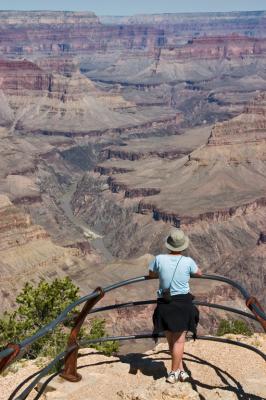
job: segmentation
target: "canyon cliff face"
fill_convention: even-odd
[[[266,204],[265,143],[265,61],[266,53],[265,12],[194,14],[138,16],[118,18],[98,17],[91,13],[59,12],[0,12],[0,194],[6,196],[1,209],[2,221],[0,231],[6,280],[1,288],[5,308],[14,303],[14,296],[19,289],[13,276],[31,277],[35,280],[70,275],[85,294],[96,287],[147,272],[147,264],[152,256],[137,257],[164,251],[164,240],[171,226],[181,226],[189,234],[191,241],[190,252],[204,271],[227,275],[240,281],[263,302],[263,288],[265,284],[265,243],[258,240],[265,231]],[[239,299],[223,287],[210,290],[210,297],[231,305]],[[126,317],[136,319],[137,329],[147,329],[147,317],[153,312],[151,308],[138,313],[133,310]],[[202,315],[203,328],[217,327],[213,315],[205,311]],[[117,328],[122,329],[123,312],[108,319],[109,329],[118,321]],[[121,294],[138,297],[147,294],[146,289],[137,287]],[[196,288],[196,293],[204,297],[210,288]],[[113,302],[124,299],[117,292],[108,299]],[[17,247],[23,256],[18,259],[15,254]]]
[[[79,52],[87,54],[90,52],[123,49],[147,49],[152,50],[156,47],[173,46],[183,44],[185,40],[193,35],[197,37],[204,34],[211,36],[235,33],[248,36],[253,34],[257,37],[263,37],[264,32],[265,12],[232,13],[229,20],[227,13],[174,14],[151,16],[138,16],[127,18],[99,18],[92,12],[24,12],[0,11],[1,29],[1,45],[0,49],[3,54],[27,54],[31,55],[35,52],[45,53],[49,52],[56,54],[60,53]],[[178,32],[177,37],[174,35]]]
[[[11,123],[13,128],[22,131],[32,131],[46,134],[81,135],[93,133],[111,127],[116,128],[122,125],[133,125],[147,123],[152,117],[148,115],[140,115],[138,122],[131,117],[129,112],[122,115],[117,109],[131,110],[135,104],[127,101],[118,93],[109,94],[97,89],[93,83],[78,72],[73,73],[70,77],[53,73],[46,72],[35,64],[27,61],[13,61],[1,60],[0,65],[0,87],[4,101],[10,112]],[[174,114],[168,109],[168,119]],[[105,118],[100,118],[103,113]]]
[[[215,125],[210,131],[210,135],[205,144],[180,159],[166,161],[155,155],[144,159],[137,158],[126,160],[117,153],[113,153],[115,157],[100,164],[94,173],[87,174],[79,184],[72,203],[76,213],[104,232],[109,231],[105,238],[106,245],[111,246],[114,254],[122,257],[139,254],[146,251],[151,253],[162,251],[164,238],[171,225],[182,227],[191,237],[190,253],[200,262],[204,271],[220,273],[241,281],[251,290],[260,293],[261,299],[265,282],[265,245],[257,246],[260,233],[264,228],[266,213],[265,189],[266,185],[265,164],[265,133],[263,128],[265,121],[265,93],[261,93],[245,108],[243,113],[229,121]],[[248,265],[252,266],[252,281],[248,271],[239,276],[239,270],[246,269]],[[101,203],[101,212],[96,211]],[[120,246],[121,241],[125,242],[124,247]],[[98,176],[97,171],[103,175]]]
[[[266,93],[262,92],[248,105],[245,108],[243,113],[232,120],[218,124],[213,127],[211,135],[208,142],[209,145],[223,145],[246,144],[252,148],[252,143],[257,145],[261,150],[260,159],[263,158],[264,144],[266,137]]]
[[[166,163],[159,150],[152,153],[147,153],[145,158],[141,157],[143,149],[130,153],[130,148],[135,147],[131,140],[128,146],[122,146],[121,151],[112,149],[107,153],[107,161],[100,164],[100,171],[111,171],[107,182],[113,193],[121,192],[126,197],[135,191],[135,197],[152,197],[148,200],[142,199],[138,209],[142,212],[146,210],[154,212],[155,219],[164,219],[164,215],[170,212],[181,218],[184,224],[205,220],[225,220],[234,216],[248,213],[254,209],[265,207],[265,188],[266,182],[264,173],[265,159],[265,93],[260,93],[250,106],[247,106],[242,114],[228,121],[217,124],[211,129],[209,138],[206,140],[206,144],[179,159],[170,160]],[[212,196],[217,198],[217,202],[209,198],[209,188],[212,188]],[[171,171],[178,171],[178,175],[171,175]],[[112,167],[116,168],[114,176],[112,174]],[[169,179],[165,181],[165,174],[169,174]],[[182,184],[182,193],[177,189]],[[173,144],[176,138],[170,138]],[[182,134],[179,140],[182,144]],[[121,173],[117,173],[119,166]],[[172,200],[176,198],[176,203]]]
[[[37,281],[41,278],[46,278],[51,279],[57,276],[65,276],[64,267],[73,264],[74,259],[79,255],[78,249],[67,249],[53,244],[47,232],[40,226],[34,225],[31,220],[30,216],[24,213],[14,206],[6,196],[0,195],[0,209],[1,221],[0,226],[1,286],[0,292],[1,302],[1,312],[14,305],[15,296],[26,282],[33,280]]]
[[[9,123],[18,130],[25,132],[30,131],[37,133],[69,135],[98,135],[102,132],[114,135],[129,128],[146,127],[155,122],[164,122],[166,128],[170,121],[175,129],[182,123],[188,126],[206,121],[210,123],[236,115],[243,100],[243,94],[240,101],[236,93],[240,91],[249,99],[253,96],[255,90],[264,88],[263,69],[266,47],[263,26],[265,12],[233,13],[230,19],[224,14],[174,15],[126,18],[117,23],[96,17],[93,13],[55,12],[0,12],[0,114],[5,125]],[[220,88],[217,94],[215,88]]]

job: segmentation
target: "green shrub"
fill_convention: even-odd
[[[217,335],[220,336],[227,334],[239,334],[249,336],[253,335],[252,334],[252,332],[247,323],[242,320],[228,320],[222,319],[219,324],[217,331]]]
[[[85,338],[91,339],[95,339],[100,338],[106,336],[105,325],[105,320],[103,319],[94,319],[92,323],[92,324],[89,335]],[[119,343],[114,341],[109,341],[107,342],[94,344],[89,346],[103,352],[107,355],[112,355],[113,353],[117,353],[119,349]]]
[[[78,289],[68,277],[61,279],[56,279],[51,283],[41,280],[36,288],[28,282],[24,287],[16,300],[18,307],[16,311],[10,313],[6,312],[0,320],[0,348],[2,348],[9,342],[19,342],[30,336],[57,317],[68,305],[78,299]],[[33,343],[26,356],[30,358],[35,358],[39,356],[49,356],[53,358],[60,352],[64,350],[66,347],[72,321],[64,324],[59,324],[54,330]],[[84,328],[81,330],[79,339],[86,338],[97,338],[106,336],[104,320],[93,320],[90,332],[86,332]],[[96,348],[109,355],[118,350],[118,343],[111,342],[96,346]],[[72,310],[68,315],[72,315],[78,310]]]

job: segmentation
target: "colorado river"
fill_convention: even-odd
[[[112,261],[114,258],[110,252],[106,247],[103,240],[103,236],[92,230],[88,224],[79,217],[73,214],[71,204],[71,200],[75,191],[76,191],[77,183],[76,181],[75,183],[71,185],[68,191],[62,196],[60,201],[61,207],[65,214],[74,226],[75,226],[80,230],[82,230],[84,237],[88,237],[91,235],[94,239],[88,239],[94,249],[101,253],[104,258],[108,261]]]

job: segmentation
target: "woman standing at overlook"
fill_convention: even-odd
[[[153,261],[149,264],[149,275],[150,279],[159,278],[159,286],[157,302],[157,306],[153,314],[154,332],[155,335],[164,331],[165,335],[167,339],[172,360],[171,370],[166,380],[170,383],[187,380],[189,376],[184,370],[182,361],[184,349],[184,345],[187,331],[192,331],[195,338],[198,320],[198,309],[192,304],[193,297],[189,292],[189,281],[191,275],[199,276],[203,274],[192,258],[184,256],[182,253],[189,245],[189,240],[182,230],[178,229],[172,229],[166,240],[165,244],[170,254],[165,254],[157,255]]]

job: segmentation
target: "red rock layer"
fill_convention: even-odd
[[[169,47],[161,51],[161,58],[177,59],[175,60],[184,59],[198,58],[205,59],[218,59],[235,57],[254,56],[264,54],[266,53],[266,39],[260,39],[243,36],[233,35],[226,36],[219,36],[203,37],[189,40],[187,44],[180,48]]]
[[[13,93],[15,92],[23,94],[23,90],[38,91],[47,91],[51,90],[52,80],[52,76],[46,73],[40,68],[37,65],[26,60],[20,61],[16,61],[0,60],[0,89],[2,89],[7,93]]]
[[[231,36],[233,32],[242,35],[263,36],[263,27],[265,23],[265,12],[232,14],[229,20],[227,14],[169,15],[165,18],[161,16],[146,17],[140,16],[132,18],[130,23],[122,22],[103,24],[99,23],[99,19],[92,13],[40,12],[0,12],[0,54],[32,54],[36,52],[49,55],[91,52],[98,50],[105,51],[109,49],[132,49],[147,50],[154,53],[154,48],[178,48],[176,54],[187,57],[192,54],[206,56],[206,52],[212,57],[260,53],[265,47],[265,42],[259,42],[252,38]],[[207,39],[203,38],[191,39],[197,35],[205,35],[210,36],[217,35],[217,31],[219,35],[226,35],[226,45],[224,46],[224,38]],[[182,47],[188,40],[193,40],[183,51]]]
[[[251,104],[246,107],[241,115],[226,122],[216,124],[213,128],[208,143],[210,145],[217,145],[239,143],[239,144],[257,142],[266,140],[266,93],[262,91],[254,100]]]

